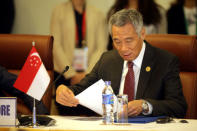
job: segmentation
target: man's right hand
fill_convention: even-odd
[[[71,107],[75,107],[79,104],[79,100],[75,98],[75,96],[73,92],[66,86],[65,85],[62,85],[58,86],[58,87],[56,91],[56,101],[61,104],[67,106]]]

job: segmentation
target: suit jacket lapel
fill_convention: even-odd
[[[142,98],[144,93],[147,86],[147,84],[151,75],[152,69],[154,65],[154,50],[152,46],[150,44],[146,43],[146,47],[143,60],[140,73],[138,85],[136,96],[136,99],[138,99]]]

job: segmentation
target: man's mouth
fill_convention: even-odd
[[[131,55],[131,53],[126,53],[128,54],[123,54],[124,57],[127,57]]]

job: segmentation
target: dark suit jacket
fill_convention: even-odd
[[[177,5],[175,5],[170,8],[167,13],[168,29],[168,33],[171,34],[187,34],[187,31],[186,26],[184,13],[183,6],[179,4]]]
[[[147,43],[141,69],[138,86],[137,90],[136,99],[144,99],[151,103],[153,107],[152,116],[164,115],[178,117],[184,117],[185,113],[186,113],[187,105],[182,92],[182,86],[180,81],[179,72],[179,62],[177,57],[171,54],[166,51],[153,47]],[[86,77],[78,84],[69,88],[76,94],[80,93],[82,91],[100,79],[111,81],[113,90],[115,94],[118,94],[119,90],[124,60],[120,56],[116,50],[112,50],[107,52],[103,54],[93,69],[90,74],[86,75]],[[145,70],[148,65],[152,69],[148,72]]]
[[[13,87],[13,85],[17,77],[17,76],[11,73],[10,73],[4,68],[0,66],[0,97],[6,95],[2,92],[4,91],[13,96],[21,98],[30,110],[34,109],[33,108],[33,98],[20,91]],[[37,114],[49,114],[47,109],[41,101],[36,101],[36,105],[37,109],[36,107]]]

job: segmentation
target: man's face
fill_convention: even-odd
[[[136,32],[134,26],[130,24],[127,24],[121,27],[115,26],[113,24],[112,29],[112,37],[114,46],[118,51],[120,55],[123,59],[127,61],[131,61],[135,59],[136,59],[140,52],[142,47],[144,36],[145,38],[145,29],[143,28],[141,32],[141,34],[139,37],[138,34]]]

